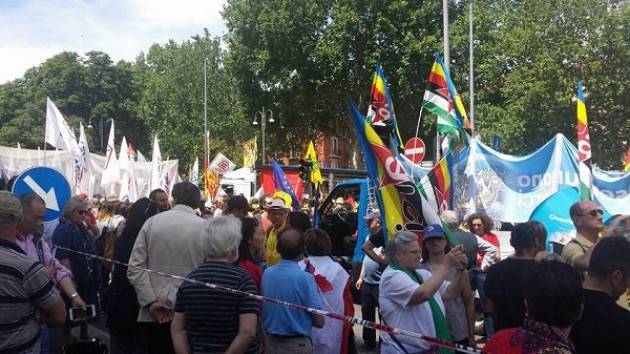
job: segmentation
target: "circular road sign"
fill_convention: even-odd
[[[39,166],[27,169],[20,173],[15,181],[12,192],[20,196],[30,193],[35,193],[43,199],[46,205],[46,214],[43,221],[48,222],[57,219],[61,214],[66,203],[71,197],[71,187],[64,175],[52,168]]]
[[[424,158],[426,149],[425,148],[425,144],[422,139],[418,138],[410,138],[404,146],[404,155],[414,163],[419,164]]]

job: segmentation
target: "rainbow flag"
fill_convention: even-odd
[[[452,209],[453,204],[452,179],[452,174],[453,158],[451,153],[447,153],[417,185],[417,187],[425,198],[427,199],[428,203],[434,207],[437,212],[441,214],[445,210]]]
[[[134,161],[134,162],[138,162],[138,153],[131,143],[128,143],[129,155],[130,159]]]
[[[402,145],[402,141],[395,117],[394,107],[385,76],[383,72],[380,62],[376,67],[371,87],[371,103],[368,112],[368,119],[373,126],[384,126],[391,125],[392,129],[390,139],[392,147],[399,149]]]
[[[451,140],[450,150],[454,150],[459,143],[467,140],[466,135],[463,128],[471,129],[471,125],[460,97],[440,56],[436,55],[435,60],[428,77],[428,85],[424,95],[422,107],[437,115],[437,128],[439,133],[449,136]]]
[[[627,152],[625,160],[624,165],[623,171],[628,172],[630,172],[630,147]]]
[[[591,168],[591,148],[588,124],[587,116],[582,83],[578,81],[577,94],[577,147],[578,153],[579,175],[580,184],[579,188],[581,200],[591,200],[592,175]]]
[[[420,237],[425,226],[431,224],[441,224],[440,219],[424,199],[408,174],[403,167],[394,157],[391,152],[364,117],[358,110],[355,105],[350,103],[354,123],[357,130],[358,139],[361,147],[370,179],[375,188],[375,194],[381,211],[383,227],[386,232],[387,238],[391,237],[397,232],[403,230],[414,232]]]

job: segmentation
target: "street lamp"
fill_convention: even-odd
[[[103,119],[102,115],[99,119],[99,124],[98,126],[100,138],[100,150],[103,151],[104,151],[103,140]],[[88,128],[93,128],[92,121],[91,117],[88,123]]]
[[[204,60],[204,159],[205,167],[203,168],[208,168],[209,164],[209,137],[208,133],[207,114],[207,66],[208,60],[207,56]]]
[[[264,164],[266,160],[265,159],[265,132],[267,123],[274,123],[275,121],[273,117],[273,113],[270,109],[265,109],[264,105],[260,111],[255,112],[254,119],[251,125],[258,126],[260,121],[261,130],[262,152],[262,164]]]

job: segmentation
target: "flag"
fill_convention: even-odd
[[[81,153],[81,157],[80,157],[77,170],[76,177],[78,188],[78,193],[87,193],[89,196],[90,184],[90,173],[94,170],[92,164],[91,157],[85,132],[82,123],[80,123],[79,149]]]
[[[152,150],[151,171],[151,177],[149,194],[153,190],[157,189],[162,188],[161,169],[161,154],[159,145],[159,141],[157,135],[155,135],[154,138]]]
[[[404,230],[414,232],[420,237],[423,229],[427,225],[441,223],[437,214],[428,204],[414,184],[412,179],[397,160],[392,155],[391,151],[385,146],[380,138],[359,112],[355,106],[351,104],[353,118],[357,131],[360,145],[362,149],[368,171],[372,184],[376,187],[375,192],[381,213],[387,238],[392,237],[396,232]]]
[[[63,150],[69,151],[74,158],[77,159],[81,156],[75,135],[61,113],[49,97],[47,99],[46,125],[45,132],[45,141],[54,147]]]
[[[310,178],[311,182],[317,185],[321,184],[323,181],[320,168],[317,159],[317,155],[315,150],[313,141],[311,140],[308,145],[306,154],[304,159],[311,162],[311,174]]]
[[[105,163],[103,169],[103,173],[101,179],[101,187],[108,189],[108,193],[111,194],[113,193],[113,188],[115,184],[119,182],[120,176],[119,164],[118,163],[115,152],[115,139],[114,135],[115,131],[115,127],[114,120],[112,120],[109,134],[108,139],[106,152]]]
[[[229,160],[226,156],[221,153],[217,153],[215,157],[210,164],[208,168],[213,171],[218,173],[222,175],[233,170],[237,166],[233,162]]]
[[[213,200],[215,197],[220,186],[219,183],[219,173],[206,169],[204,173],[204,193],[208,200]]]
[[[254,138],[249,140],[244,143],[243,152],[243,167],[249,167],[253,168],[255,165],[257,154],[257,142],[256,138]]]
[[[626,155],[626,159],[625,159],[623,171],[628,172],[630,172],[630,148],[629,148]]]
[[[147,161],[146,157],[142,154],[140,150],[136,149],[137,155],[136,162],[147,162]]]
[[[295,191],[294,191],[281,167],[275,159],[272,162],[273,179],[276,190],[280,190],[290,195],[292,199],[292,204],[293,210],[299,210],[299,200],[296,195]]]
[[[417,185],[417,187],[428,202],[440,215],[444,210],[452,209],[453,204],[452,179],[452,174],[453,158],[451,153],[447,153]]]
[[[451,79],[447,69],[444,65],[440,56],[437,54],[428,78],[428,85],[423,98],[422,107],[437,115],[437,128],[438,132],[448,137],[449,144],[448,149],[454,150],[459,143],[465,140],[464,125],[463,120],[468,120],[464,107]]]
[[[121,187],[119,195],[119,200],[124,201],[133,202],[137,200],[138,198],[135,170],[135,162],[131,159],[126,138],[123,136],[121,147],[119,154],[119,163],[121,174]]]
[[[592,175],[591,170],[591,148],[587,116],[582,83],[578,81],[577,94],[577,145],[579,170],[580,188],[579,186],[581,200],[591,200]]]
[[[189,181],[195,185],[198,185],[199,181],[199,160],[200,159],[196,158],[194,163],[191,169],[191,172],[189,177]]]
[[[373,126],[384,126],[391,125],[392,129],[390,136],[391,146],[397,151],[402,147],[402,140],[397,125],[393,104],[385,76],[383,72],[381,64],[379,62],[376,66],[371,88],[371,103],[368,112],[368,119]]]

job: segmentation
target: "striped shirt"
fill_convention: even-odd
[[[178,290],[175,311],[185,314],[188,335],[193,353],[222,353],[226,351],[238,333],[239,325],[239,314],[258,314],[259,310],[257,302],[250,298],[223,291],[208,288],[200,285],[184,282]],[[256,294],[256,288],[250,276],[246,271],[224,262],[206,262],[187,276],[189,278]],[[245,353],[257,353],[259,345],[257,337]]]
[[[50,307],[59,301],[60,297],[55,289],[51,280],[42,264],[30,258],[15,244],[4,240],[0,240],[0,314],[0,352],[4,354],[39,353],[40,325],[35,318],[35,310]]]

